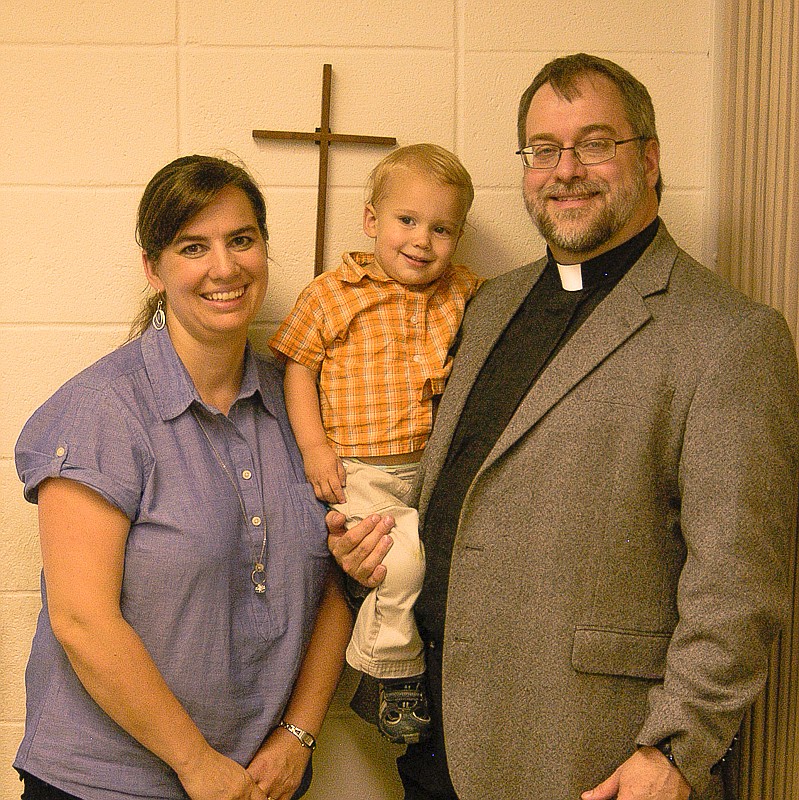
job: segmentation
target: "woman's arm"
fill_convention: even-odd
[[[344,653],[352,631],[352,617],[342,589],[340,573],[331,569],[325,588],[310,641],[289,701],[284,713],[284,720],[305,730],[316,738],[319,733],[344,665]],[[310,756],[310,750],[302,745],[294,735],[282,728],[277,728],[268,737],[248,768],[262,789],[274,800],[289,800],[299,785]]]
[[[346,483],[346,476],[342,462],[335,453],[328,442],[322,421],[316,374],[305,366],[288,358],[286,365],[284,383],[285,399],[289,418],[296,441],[302,454],[306,476],[313,487],[318,499],[331,503],[343,503],[345,499],[343,488]]]
[[[174,770],[192,800],[262,800],[264,795],[244,768],[211,748],[161,676],[139,636],[122,617],[120,603],[125,549],[130,523],[126,516],[92,489],[69,479],[51,478],[41,484],[38,495],[40,534],[50,623],[80,681],[99,706],[124,729]]]

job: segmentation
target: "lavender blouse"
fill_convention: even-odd
[[[212,746],[245,766],[280,718],[296,679],[330,564],[322,509],[306,480],[284,407],[281,375],[271,362],[247,349],[241,392],[227,417],[202,403],[166,332],[149,328],[142,337],[111,353],[66,383],[27,422],[16,446],[16,462],[27,500],[36,503],[38,486],[47,477],[60,476],[86,484],[123,511],[130,520],[121,597],[122,614],[140,636],[164,678]],[[14,765],[84,800],[174,799],[186,797],[173,771],[113,722],[86,693],[52,632],[48,616],[46,587],[42,579],[43,604],[26,673],[27,701],[26,731]],[[266,591],[257,595],[250,576],[263,539],[262,519],[268,527],[265,555]],[[231,481],[235,480],[246,514],[246,522]],[[197,420],[197,416],[217,451],[215,455]]]

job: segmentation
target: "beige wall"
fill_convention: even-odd
[[[333,131],[398,137],[400,144],[428,140],[456,150],[472,174],[477,190],[470,231],[461,243],[460,256],[485,275],[503,272],[541,253],[542,247],[525,214],[519,192],[521,167],[515,154],[515,101],[536,70],[553,56],[582,49],[608,56],[630,69],[649,86],[657,109],[667,190],[661,212],[686,250],[713,266],[716,211],[713,129],[717,103],[714,32],[717,0],[609,0],[562,6],[518,0],[351,0],[337,4],[318,0],[177,0],[5,1],[0,6],[0,243],[0,634],[0,800],[19,796],[10,763],[22,733],[24,712],[23,669],[39,603],[35,509],[23,503],[12,460],[14,442],[24,420],[60,383],[121,341],[144,284],[133,236],[135,206],[144,184],[158,167],[180,154],[233,152],[251,166],[266,192],[271,238],[272,282],[255,338],[262,342],[312,275],[317,161],[315,145],[252,141],[253,128],[311,130],[319,124],[322,64],[333,64]],[[392,760],[400,750],[384,743],[346,710],[348,681],[321,736],[313,798],[398,799]],[[340,251],[368,245],[360,230],[363,179],[384,150],[375,147],[332,148],[326,263],[333,266]]]

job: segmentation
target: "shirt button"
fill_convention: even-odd
[[[251,520],[252,524],[257,527],[261,525],[262,521],[261,517],[257,516],[253,516]]]
[[[60,457],[64,455],[66,451],[64,447],[59,447],[55,450],[56,455]]]
[[[250,470],[246,469],[242,471],[242,478],[246,480],[250,480],[252,476],[252,474]]]
[[[410,321],[413,325],[417,324],[418,319],[416,315],[413,315],[414,316],[411,316]]]
[[[421,362],[421,356],[417,354],[418,355],[414,355],[412,360],[417,363]]]

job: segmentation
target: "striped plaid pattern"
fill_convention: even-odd
[[[464,266],[454,265],[435,283],[417,291],[386,277],[375,264],[373,254],[355,252],[344,254],[342,268],[320,275],[302,291],[293,309],[269,344],[279,357],[289,358],[318,373],[322,420],[330,442],[340,456],[376,456],[406,453],[425,447],[433,422],[433,397],[442,393],[452,365],[448,352],[461,323],[466,303],[473,296],[482,281]]]

